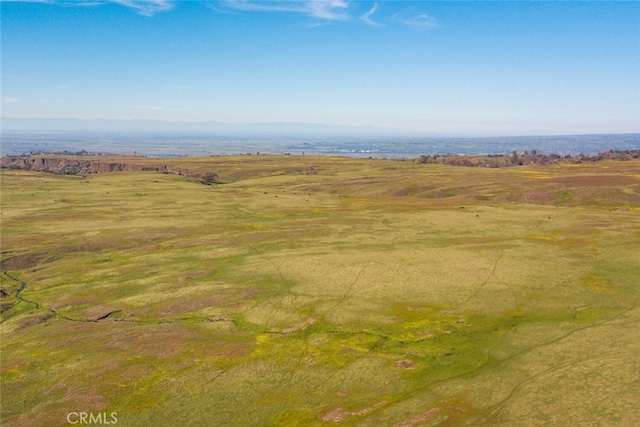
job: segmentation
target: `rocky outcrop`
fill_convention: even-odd
[[[97,158],[83,158],[83,156],[67,156],[27,155],[8,155],[0,159],[0,168],[46,172],[58,174],[87,176],[92,174],[118,172],[152,171],[183,176],[200,179],[207,183],[215,183],[219,177],[216,173],[208,171],[204,172],[191,170],[170,165],[158,164],[158,165],[129,162],[115,162],[108,160],[101,160]]]
[[[123,171],[159,170],[159,168],[153,167],[147,167],[130,163],[123,163],[105,162],[85,159],[58,157],[32,156],[4,156],[0,162],[2,168],[49,172],[58,174],[75,175],[82,175],[84,176],[96,173]]]

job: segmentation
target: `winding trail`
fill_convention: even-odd
[[[337,302],[323,313],[323,316],[325,316],[330,312],[340,305],[346,300],[354,286],[359,282],[360,278],[364,272],[370,265],[377,256],[374,256],[360,269],[355,278],[348,286],[346,290],[339,301]]]
[[[494,260],[492,269],[490,273],[483,282],[478,285],[473,293],[472,293],[465,299],[461,305],[464,305],[473,299],[477,297],[479,293],[483,290],[485,286],[491,279],[491,278],[495,278],[498,282],[502,281],[497,277],[496,273],[498,265],[502,258],[504,253],[504,249],[502,249],[496,259]]]

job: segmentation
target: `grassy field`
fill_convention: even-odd
[[[180,176],[149,172],[96,174],[86,178],[6,170],[1,171],[2,314],[1,335],[1,420],[3,426],[63,426],[70,412],[117,413],[118,426],[372,425],[377,426],[543,426],[554,425],[635,426],[640,418],[640,292],[640,161],[488,169],[419,164],[399,161],[300,156],[239,156],[135,161],[173,163],[192,170],[217,171],[223,184],[209,185]]]

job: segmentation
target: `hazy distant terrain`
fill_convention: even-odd
[[[341,133],[343,129],[337,128],[330,132],[316,130],[304,130],[294,126],[291,133],[274,132],[254,133],[237,129],[223,132],[199,131],[153,131],[66,130],[32,131],[2,130],[1,155],[43,152],[75,152],[83,150],[94,153],[115,154],[136,154],[150,156],[188,156],[246,154],[302,154],[341,155],[355,157],[413,158],[425,154],[509,154],[513,151],[536,150],[540,153],[575,154],[592,154],[610,150],[640,149],[640,134],[580,135],[556,136],[526,136],[474,138],[434,137],[393,134]]]

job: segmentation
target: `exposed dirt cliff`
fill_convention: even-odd
[[[165,164],[151,164],[135,163],[135,158],[125,157],[127,161],[115,162],[108,159],[103,160],[96,156],[87,157],[79,156],[26,155],[8,155],[0,159],[0,168],[47,172],[57,174],[85,176],[98,173],[123,172],[146,171],[152,171],[180,175],[203,180],[209,184],[217,181],[218,175],[213,172],[196,171]]]

